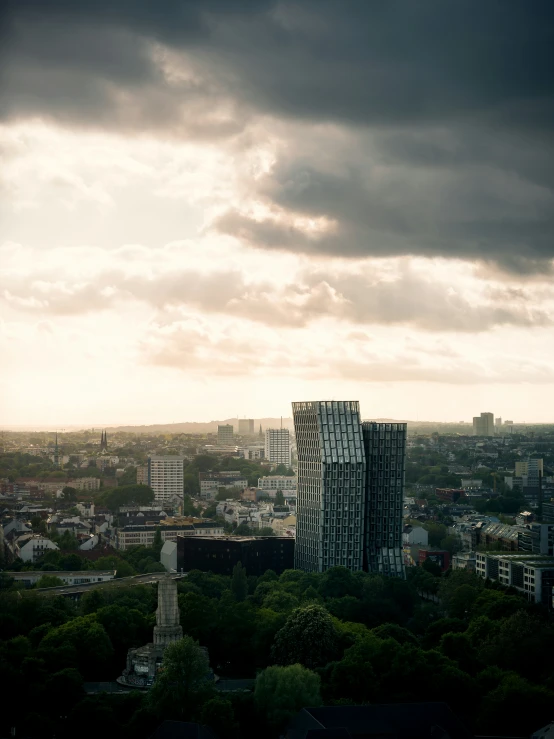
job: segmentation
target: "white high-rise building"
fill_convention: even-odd
[[[265,433],[265,458],[269,461],[276,464],[282,464],[288,467],[291,465],[291,452],[290,433],[288,428],[281,428],[279,429],[267,429]]]
[[[168,501],[175,495],[182,497],[184,493],[184,457],[175,455],[155,455],[148,457],[148,484],[154,491],[156,501]]]

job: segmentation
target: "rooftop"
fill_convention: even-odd
[[[554,568],[554,556],[545,555],[529,554],[518,552],[511,553],[493,552],[484,552],[479,554],[492,558],[500,560],[508,560],[528,566],[550,568]]]
[[[397,737],[408,736],[412,739],[427,739],[435,735],[446,736],[452,739],[469,739],[473,735],[445,703],[431,702],[429,703],[382,704],[362,706],[324,706],[316,708],[304,708],[292,722],[287,735],[287,739],[303,739],[307,734],[307,727],[301,717],[308,715],[323,729],[344,729],[353,737]]]

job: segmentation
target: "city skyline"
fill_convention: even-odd
[[[554,209],[554,146],[550,130],[551,77],[545,73],[551,54],[551,15],[546,6],[516,1],[508,14],[471,0],[454,9],[437,3],[419,3],[407,13],[402,3],[389,2],[377,11],[372,3],[258,0],[169,3],[165,11],[140,0],[111,11],[105,3],[8,2],[2,25],[2,113],[0,117],[0,350],[2,357],[0,408],[2,425],[109,425],[232,416],[241,397],[246,416],[281,415],[292,399],[307,397],[357,397],[372,417],[460,420],[469,408],[496,408],[509,418],[545,423],[552,417],[544,399],[554,391],[554,349],[550,340],[554,318],[552,213]]]

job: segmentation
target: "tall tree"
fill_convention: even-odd
[[[284,626],[276,635],[272,650],[272,655],[275,662],[282,665],[289,665],[298,663],[310,668],[322,667],[336,657],[339,644],[339,638],[331,617],[325,608],[315,603],[295,610],[288,618]]]
[[[182,720],[186,720],[194,716],[197,706],[203,702],[202,698],[208,697],[213,689],[213,683],[210,670],[208,656],[198,643],[189,636],[185,636],[180,640],[171,644],[166,648],[163,659],[161,669],[148,695],[148,703],[152,711],[160,716]]]
[[[151,547],[155,554],[157,558],[159,558],[163,544],[160,527],[157,527],[154,536],[153,542]]]
[[[245,600],[248,594],[248,583],[246,571],[243,567],[241,562],[239,562],[234,566],[233,570],[231,586],[231,590],[236,600],[240,602]]]
[[[271,727],[278,730],[284,728],[288,720],[305,706],[321,706],[320,679],[317,674],[299,664],[295,664],[283,667],[275,666],[269,667],[258,675],[255,686],[254,699],[259,712],[266,717]]]

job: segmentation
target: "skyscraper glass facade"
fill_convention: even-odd
[[[395,576],[403,576],[402,537],[402,517],[407,425],[402,423],[388,423],[364,422],[362,426],[366,464],[366,480],[364,542],[364,570]]]
[[[365,570],[403,576],[401,542],[403,485],[406,424],[361,423],[359,403],[355,401],[316,401],[292,403],[298,456],[298,477],[295,567],[307,571],[321,572],[339,564],[351,570]]]

